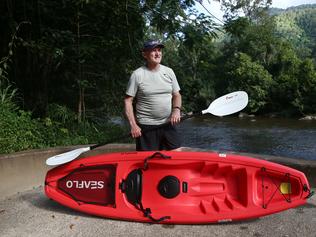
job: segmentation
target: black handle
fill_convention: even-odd
[[[155,152],[154,154],[148,157],[144,160],[144,165],[143,169],[145,172],[148,168],[148,161],[155,158],[167,159],[171,159],[171,156],[169,156],[165,155],[160,152]]]

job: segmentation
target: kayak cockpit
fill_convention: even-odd
[[[197,161],[179,160],[172,163],[159,161],[151,161],[145,170],[143,167],[133,169],[119,185],[121,192],[125,194],[127,201],[135,208],[143,212],[145,216],[150,218],[153,221],[160,221],[170,218],[169,214],[171,215],[170,210],[178,210],[179,215],[192,215],[192,213],[203,215],[210,213],[217,213],[223,211],[232,211],[238,208],[245,209],[248,203],[247,194],[248,189],[247,182],[247,172],[245,168],[239,166],[233,167],[230,165],[219,165],[213,162],[201,161]]]

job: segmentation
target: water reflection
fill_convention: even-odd
[[[204,117],[202,118],[195,118],[180,124],[179,129],[183,138],[183,145],[187,146],[224,151],[232,151],[254,153],[305,159],[316,160],[316,121],[301,121],[294,119],[269,119],[263,118],[249,119]]]

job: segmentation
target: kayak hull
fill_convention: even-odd
[[[79,159],[69,163],[54,168],[47,173],[45,183],[45,192],[47,196],[63,205],[82,212],[103,217],[117,219],[144,222],[175,223],[180,224],[195,224],[234,221],[256,218],[289,209],[306,203],[306,199],[310,187],[304,174],[297,170],[277,164],[244,156],[205,152],[135,152],[113,153]]]

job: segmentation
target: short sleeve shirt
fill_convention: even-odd
[[[134,71],[131,76],[127,87],[126,94],[136,98],[136,118],[138,123],[146,125],[158,125],[167,122],[171,114],[172,110],[172,94],[176,92],[181,91],[176,77],[172,69],[163,65],[160,65],[158,71],[151,71],[145,66],[143,66]]]

